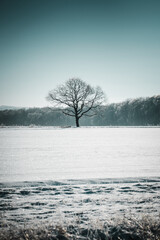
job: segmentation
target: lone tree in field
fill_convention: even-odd
[[[50,91],[47,97],[47,100],[51,102],[54,107],[57,107],[62,108],[62,112],[67,115],[70,116],[75,117],[76,122],[76,126],[79,127],[79,120],[82,116],[86,116],[91,117],[95,115],[96,115],[98,108],[104,103],[105,99],[105,95],[101,89],[100,87],[93,88],[85,82],[78,78],[72,78],[65,82],[65,84],[60,85],[56,88]]]

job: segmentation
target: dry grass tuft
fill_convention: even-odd
[[[121,219],[113,219],[107,222],[101,224],[95,225],[87,224],[85,228],[77,225],[60,226],[56,226],[48,224],[40,226],[26,227],[18,227],[6,225],[1,225],[0,234],[0,240],[77,240],[121,240],[160,240],[160,223],[159,219],[155,219],[146,216],[141,219],[127,218]]]

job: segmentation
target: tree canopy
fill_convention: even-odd
[[[97,114],[97,111],[100,106],[105,102],[105,95],[101,88],[100,87],[96,87],[96,88],[90,86],[90,85],[78,78],[72,78],[65,82],[65,83],[50,91],[47,97],[47,100],[52,103],[54,107],[62,108],[62,112],[66,115],[73,117],[75,117],[76,122],[76,126],[79,127],[79,119],[83,116],[91,117]]]

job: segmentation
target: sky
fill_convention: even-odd
[[[21,107],[42,107],[50,105],[46,100],[47,93],[58,85],[73,77],[77,77],[87,82],[92,86],[100,86],[106,94],[108,103],[119,102],[123,101],[129,98],[146,97],[160,94],[160,0],[47,0],[0,0],[0,7],[0,105],[5,105]]]

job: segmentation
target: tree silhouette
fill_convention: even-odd
[[[90,85],[78,78],[72,78],[65,82],[65,83],[50,91],[47,97],[47,100],[52,103],[54,107],[62,108],[62,112],[66,115],[73,117],[75,117],[76,125],[78,128],[79,126],[79,120],[82,116],[86,116],[90,117],[96,115],[97,113],[98,108],[105,102],[105,95],[101,88],[100,87],[96,87],[96,88],[90,86]]]

